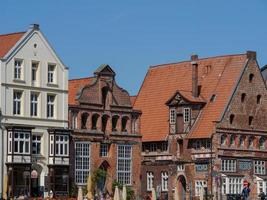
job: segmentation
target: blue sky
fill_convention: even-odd
[[[132,95],[137,93],[149,66],[158,64],[188,60],[191,54],[197,54],[201,57],[229,54],[242,53],[248,50],[256,50],[260,66],[267,64],[267,0],[232,0],[170,0],[166,1],[144,0],[93,1],[89,0],[46,0],[42,1],[32,0],[23,1],[3,0],[1,4],[1,20],[0,33],[5,33],[26,30],[31,23],[39,23],[42,31],[63,61],[70,69],[70,78],[76,78],[90,76],[99,65],[105,63],[110,64],[117,73],[117,81],[120,86],[128,90]]]

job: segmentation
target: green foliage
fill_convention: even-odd
[[[94,195],[94,192],[96,188],[98,182],[101,178],[105,178],[107,176],[107,172],[104,170],[100,169],[96,169],[92,174],[92,179],[91,177],[92,181],[92,186],[91,190]]]
[[[135,200],[135,196],[134,192],[131,187],[127,186],[126,185],[127,199],[128,200]],[[123,185],[117,181],[115,181],[117,180],[113,181],[112,186],[112,190],[114,195],[115,188],[117,185],[119,189],[122,190],[123,190]]]
[[[77,197],[78,193],[78,189],[74,181],[71,181],[70,192],[70,197]]]

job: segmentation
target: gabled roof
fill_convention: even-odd
[[[3,58],[22,37],[26,32],[16,32],[18,33],[13,33],[0,35],[0,58]]]
[[[190,91],[181,91],[177,90],[174,94],[166,103],[166,105],[168,105],[172,103],[174,100],[176,103],[180,103],[177,101],[181,101],[179,100],[183,99],[189,103],[196,104],[204,104],[206,103],[206,99],[205,101],[201,96],[196,97],[192,96],[192,92]]]
[[[169,132],[169,111],[168,107],[165,103],[170,99],[177,90],[182,91],[192,91],[192,71],[191,60],[179,63],[165,64],[152,67],[149,69],[141,87],[133,108],[142,111],[141,124],[141,133],[143,137],[143,141],[159,141],[166,140]],[[239,55],[233,55],[223,56],[201,59],[197,61],[198,65],[198,75],[199,85],[201,85],[200,95],[207,103],[203,109],[191,132],[189,133],[189,137],[194,138],[209,138],[213,132],[214,126],[214,121],[219,121],[224,111],[236,85],[247,59],[246,54],[241,54]],[[213,95],[217,95],[214,101],[210,102],[210,100]]]
[[[100,74],[109,75],[115,76],[116,74],[111,67],[107,64],[102,64],[95,70],[94,74],[96,75]]]
[[[77,92],[81,89],[86,85],[87,85],[91,84],[94,79],[94,77],[84,77],[86,78],[75,79],[69,80],[68,85],[69,89],[68,87],[69,92],[68,95],[69,100],[68,104],[71,105],[76,105],[77,103],[76,98]]]

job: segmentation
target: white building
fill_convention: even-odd
[[[64,65],[39,29],[39,25],[33,24],[27,32],[13,33],[4,35],[0,35],[0,86],[1,131],[0,141],[2,149],[0,155],[1,164],[0,171],[0,192],[12,196],[16,196],[22,193],[32,194],[30,196],[40,196],[43,192],[53,190],[54,195],[62,195],[68,193],[69,149],[69,132],[67,128],[68,120],[68,68]]]

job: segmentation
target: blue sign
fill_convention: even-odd
[[[196,171],[207,171],[208,169],[208,164],[204,163],[206,164],[201,163],[203,164],[195,164],[195,167]]]

